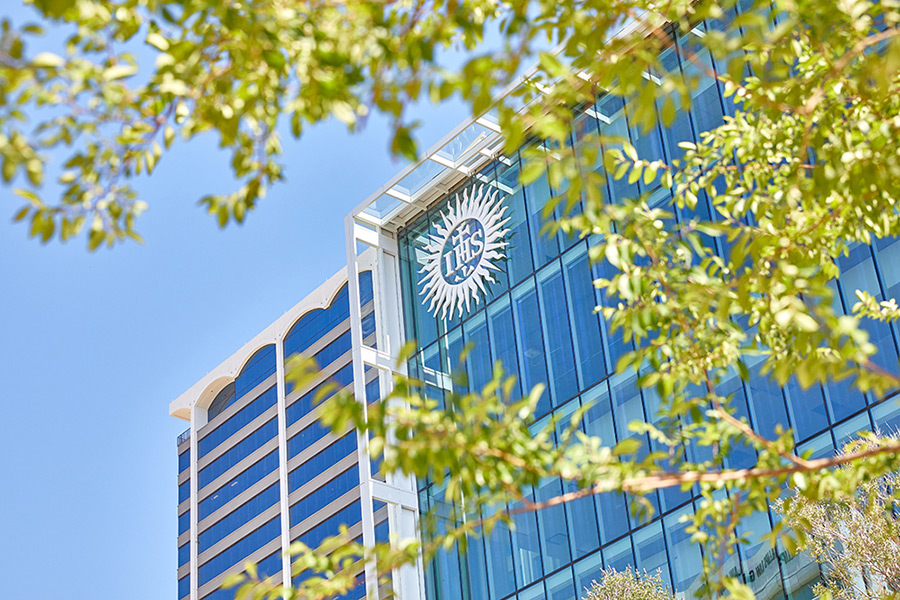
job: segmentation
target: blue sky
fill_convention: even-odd
[[[9,188],[0,188],[0,364],[2,419],[0,423],[0,459],[4,475],[0,496],[0,562],[5,596],[39,600],[174,599],[176,595],[176,437],[187,424],[168,416],[168,403],[345,264],[343,217],[404,166],[389,156],[386,123],[373,117],[364,132],[351,135],[334,122],[311,129],[300,142],[285,141],[286,183],[274,189],[244,225],[221,230],[196,202],[204,194],[231,190],[228,163],[211,138],[177,144],[150,179],[139,181],[140,194],[151,206],[138,225],[146,241],[88,253],[83,239],[46,245],[27,239],[27,228],[10,220],[20,203]],[[420,137],[424,149],[467,116],[463,107],[451,105],[417,110],[425,125]],[[19,21],[24,9],[4,7],[2,13]]]

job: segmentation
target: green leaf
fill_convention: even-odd
[[[229,573],[225,578],[221,584],[221,588],[226,589],[230,589],[244,582],[245,576],[243,573]]]
[[[171,147],[172,142],[174,141],[175,135],[175,130],[170,126],[166,126],[164,129],[164,135],[163,133],[164,140],[164,144],[167,149]]]
[[[617,443],[613,449],[613,453],[618,456],[635,454],[640,450],[642,443],[637,438],[629,437]]]
[[[261,52],[266,63],[271,67],[280,70],[284,68],[286,64],[286,59],[283,53],[276,50],[268,49]]]
[[[108,68],[104,71],[103,76],[104,79],[110,81],[125,78],[136,74],[138,70],[136,66],[125,64],[119,64]]]
[[[413,162],[417,160],[417,149],[416,144],[411,135],[411,131],[407,127],[401,126],[395,130],[391,148],[394,154],[400,155]]]
[[[526,186],[533,183],[546,172],[546,164],[541,159],[530,159],[523,162],[519,180],[522,185]]]
[[[67,9],[75,5],[76,0],[34,0],[34,5],[46,15],[53,18],[57,18],[63,15]]]
[[[62,57],[50,52],[41,52],[34,57],[31,62],[32,65],[37,68],[59,68],[65,65],[65,61]]]
[[[152,32],[147,35],[146,42],[150,45],[154,47],[163,52],[166,52],[170,46],[168,40],[158,33]]]

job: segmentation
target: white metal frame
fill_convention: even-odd
[[[406,375],[406,366],[397,363],[396,356],[404,340],[399,275],[399,255],[395,237],[377,225],[374,229],[363,227],[350,214],[345,221],[347,248],[354,375],[355,397],[365,405],[365,368],[377,368],[380,398],[385,398],[391,393],[394,374]],[[370,547],[375,544],[373,500],[384,502],[388,507],[388,526],[392,541],[419,540],[418,517],[418,498],[415,478],[396,473],[387,475],[385,483],[372,478],[371,465],[367,452],[367,438],[358,433],[361,502],[363,506],[363,543]],[[372,270],[377,349],[362,344],[362,337],[358,273],[363,270]],[[394,597],[404,600],[424,600],[424,567],[420,556],[416,565],[403,566],[392,573],[392,585]],[[378,572],[370,561],[365,567],[367,597],[378,598]],[[357,243],[373,248],[374,253],[357,254]]]

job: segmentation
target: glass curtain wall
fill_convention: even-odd
[[[534,418],[571,413],[577,406],[591,402],[582,427],[611,445],[633,434],[626,427],[631,420],[654,420],[658,401],[651,390],[638,390],[633,373],[613,374],[617,360],[632,348],[593,311],[603,301],[591,281],[609,273],[610,265],[588,263],[589,240],[542,234],[542,210],[552,193],[545,175],[524,188],[517,183],[521,159],[518,153],[496,159],[399,233],[405,333],[417,341],[418,351],[408,364],[410,375],[426,383],[426,394],[440,402],[449,391],[465,393],[467,388],[449,375],[460,370],[459,354],[468,343],[473,344],[464,368],[469,386],[479,390],[490,377],[492,363],[501,362],[506,372],[517,376],[516,396],[541,383],[547,385]],[[499,525],[487,539],[472,541],[466,552],[444,551],[426,567],[426,591],[431,600],[469,599],[474,600],[560,600],[580,597],[603,566],[660,570],[664,581],[679,594],[691,595],[701,584],[702,548],[690,543],[679,516],[691,511],[697,499],[688,492],[669,490],[649,496],[657,513],[648,523],[629,516],[627,495],[603,494],[535,514],[517,516],[514,532]],[[462,317],[435,318],[421,301],[427,238],[456,194],[483,184],[500,190],[510,218],[506,259],[494,285]],[[749,383],[732,376],[721,384],[721,394],[732,394],[738,411],[763,433],[772,431],[778,422],[794,430],[799,451],[814,449],[817,455],[830,454],[857,431],[900,426],[900,409],[895,402],[878,402],[839,383],[804,391],[794,380],[783,388],[760,376],[757,364]],[[673,47],[662,56],[666,68],[700,79],[689,110],[680,109],[670,127],[658,126],[646,133],[631,125],[623,100],[603,95],[575,116],[570,143],[577,149],[586,132],[626,136],[645,160],[679,158],[678,141],[696,141],[699,133],[717,126],[733,109],[716,80],[693,64],[685,64]],[[770,530],[775,516],[761,513],[741,526],[749,541],[724,566],[725,571],[743,578],[761,600],[812,597],[811,585],[820,577],[816,563],[758,540]],[[838,309],[849,312],[856,289],[867,289],[879,300],[900,293],[900,242],[887,239],[870,248],[861,245],[840,261],[841,277],[834,287]],[[613,202],[645,192],[653,203],[672,206],[668,189],[609,180],[604,196]],[[888,369],[897,370],[897,330],[889,324],[869,324],[871,338],[879,347],[878,363]],[[687,36],[672,35],[674,44],[689,48],[712,70],[720,66],[691,39],[722,23],[701,23]],[[442,490],[427,481],[420,481],[420,509],[444,513]],[[554,478],[529,491],[534,502],[571,490],[568,484]],[[753,449],[743,448],[730,457],[731,467],[754,463]],[[695,211],[708,219],[711,208],[703,198]],[[676,210],[675,220],[689,219],[694,213]]]

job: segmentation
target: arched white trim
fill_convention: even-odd
[[[246,355],[243,361],[239,366],[233,376],[233,379],[237,380],[236,379],[243,371],[246,367],[250,360],[259,352],[269,346],[275,346],[275,342],[274,342],[265,343]]]
[[[327,308],[332,305],[334,300],[341,289],[347,283],[346,266],[332,276],[253,338],[172,402],[169,407],[169,415],[189,420],[191,407],[205,408],[225,385],[236,378],[246,363],[257,351],[270,344],[280,344],[286,334],[300,318],[313,310]],[[210,394],[214,388],[215,393]]]
[[[333,294],[323,306],[315,307],[311,307],[301,314],[297,315],[295,319],[287,326],[282,337],[285,340],[291,331],[299,322],[302,319],[313,312],[319,310],[327,310],[331,308],[340,292],[347,284],[346,280],[339,286],[335,289]]]
[[[218,394],[230,383],[234,381],[234,377],[226,376],[221,376],[210,383],[208,387],[199,396],[195,404],[197,408],[208,409],[211,404]]]

